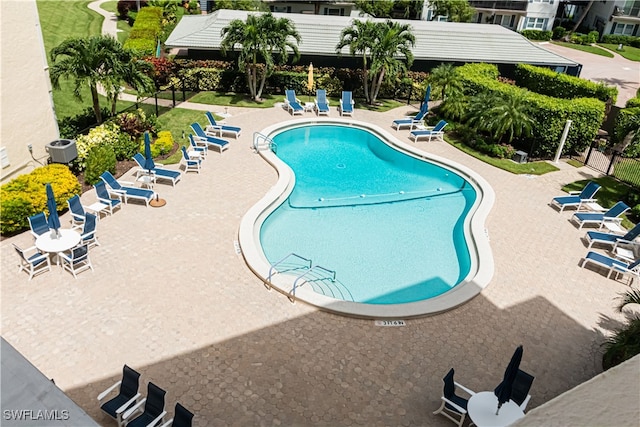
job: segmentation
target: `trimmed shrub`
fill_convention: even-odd
[[[535,30],[523,30],[519,33],[530,40],[539,40],[546,41],[551,40],[553,34],[551,31]]]
[[[86,167],[84,179],[85,183],[92,185],[100,180],[100,175],[107,170],[111,172],[112,174],[116,172],[116,155],[112,146],[106,144],[102,144],[92,148],[89,153],[86,160]]]
[[[600,34],[596,31],[592,31],[587,34],[572,33],[571,38],[571,42],[576,44],[585,45],[589,45],[597,42]]]
[[[591,98],[577,98],[568,100],[551,97],[532,92],[526,91],[524,96],[532,108],[530,115],[534,121],[533,134],[530,139],[522,140],[523,144],[533,147],[531,155],[544,156],[550,156],[554,153],[563,131],[566,122],[569,118],[573,123],[565,144],[565,152],[580,152],[587,148],[589,144],[595,137],[604,117],[605,109],[605,104],[601,101]],[[498,73],[497,66],[488,64],[467,64],[458,68],[458,72],[465,86],[465,95],[472,96],[482,92],[488,92],[503,97],[510,96],[525,89],[498,82],[497,77]]]
[[[88,134],[79,136],[76,140],[76,145],[78,153],[78,157],[74,161],[74,165],[81,171],[86,168],[86,160],[89,153],[96,146],[105,144],[113,146],[119,144],[120,132],[119,126],[114,123],[105,123],[90,130]]]
[[[640,98],[632,98],[628,100],[625,105],[625,108],[629,108],[640,107]]]
[[[0,187],[0,233],[8,235],[29,229],[28,217],[46,210],[46,198],[45,183],[51,183],[57,203],[58,211],[64,210],[67,206],[66,201],[73,196],[81,193],[81,186],[76,177],[65,164],[52,164],[35,169],[30,173],[19,176]]]
[[[628,134],[633,131],[635,134],[630,144],[624,149],[624,154],[629,157],[636,157],[640,156],[640,107],[633,107],[631,108],[625,108],[621,110],[616,117],[612,139],[613,144],[621,143]]]
[[[517,64],[515,75],[517,85],[528,89],[534,92],[545,95],[569,99],[585,97],[586,98],[595,98],[605,102],[610,100],[614,104],[617,98],[618,88],[611,86],[607,86],[602,83],[598,83],[588,80],[556,72],[547,68],[534,66],[527,64]]]
[[[150,133],[155,134],[157,125],[155,115],[148,118],[143,110],[140,108],[134,111],[122,113],[118,115],[114,121],[119,127],[121,131],[131,136],[132,139],[137,140],[145,131],[149,131]]]
[[[609,35],[603,35],[601,42],[607,44],[621,44],[625,46],[631,46],[635,47],[640,48],[640,37],[621,35],[607,34]]]
[[[129,36],[125,42],[123,47],[133,50],[139,55],[154,55],[157,44],[157,41],[162,31],[162,23],[163,13],[162,8],[149,6],[150,7],[141,8],[136,17],[135,22]]]
[[[158,138],[154,141],[150,145],[152,158],[162,155],[170,153],[172,149],[174,144],[174,140],[172,135],[170,131],[162,131],[158,133]],[[143,139],[139,145],[139,152],[144,154],[144,141]]]
[[[558,27],[553,28],[552,35],[552,39],[554,40],[558,40],[564,38],[567,32],[565,28],[561,26],[556,26]]]

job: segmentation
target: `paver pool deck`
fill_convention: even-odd
[[[561,164],[562,170],[538,177],[510,174],[479,161],[441,141],[416,143],[421,149],[453,160],[479,172],[494,188],[497,200],[486,222],[495,261],[494,279],[478,297],[454,310],[434,316],[408,320],[405,327],[379,327],[371,320],[349,318],[323,312],[302,303],[291,304],[283,294],[267,290],[234,249],[240,218],[277,181],[275,170],[250,148],[253,132],[292,117],[280,107],[258,110],[230,108],[228,123],[243,127],[242,135],[223,155],[211,151],[200,174],[189,173],[174,187],[158,184],[155,188],[168,203],[160,209],[131,203],[98,223],[99,246],[90,251],[95,272],[83,272],[76,279],[58,267],[29,281],[27,274],[17,272],[17,257],[10,245],[31,246],[34,240],[28,232],[1,241],[2,336],[51,379],[101,425],[116,426],[98,407],[96,395],[120,378],[123,363],[141,372],[141,389],[146,395],[146,383],[152,381],[167,391],[167,406],[170,416],[177,400],[195,413],[194,426],[357,425],[449,426],[448,419],[430,414],[439,406],[443,375],[454,366],[457,380],[475,391],[492,390],[498,384],[516,345],[525,345],[521,368],[535,376],[529,410],[601,372],[601,343],[626,317],[614,310],[617,294],[628,289],[626,282],[607,279],[601,270],[578,267],[587,250],[581,239],[585,233],[569,222],[571,211],[561,213],[547,205],[565,183],[594,176],[595,171]],[[393,132],[390,121],[414,110],[407,106],[384,113],[356,110],[354,119],[379,125],[408,143],[408,131]],[[96,200],[92,190],[81,197],[85,206]],[[60,218],[64,227],[69,225],[68,212]],[[223,109],[186,104],[191,108]],[[339,116],[333,106],[330,115]]]

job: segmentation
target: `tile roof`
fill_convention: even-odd
[[[416,60],[464,62],[481,62],[514,64],[521,63],[540,65],[577,66],[576,62],[546,50],[534,44],[519,34],[499,25],[406,20],[396,20],[411,25],[416,41],[413,51]],[[185,15],[164,44],[171,48],[188,48],[206,50],[218,50],[222,39],[221,30],[235,19],[246,20],[247,15],[252,12],[222,9],[207,15]],[[302,40],[298,47],[302,55],[336,56],[335,47],[339,40],[342,29],[351,25],[352,19],[366,19],[352,17],[278,13],[273,16],[288,18],[293,21]],[[343,54],[348,56],[348,48],[343,48]]]

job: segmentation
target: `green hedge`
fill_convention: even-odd
[[[553,33],[551,31],[535,30],[523,30],[519,33],[530,40],[536,40],[547,41],[552,39],[552,37]]]
[[[46,211],[46,198],[45,183],[51,183],[55,196],[58,213],[68,208],[66,201],[73,196],[81,193],[81,187],[76,177],[65,164],[52,164],[35,169],[30,173],[21,175],[0,187],[0,234],[9,235],[29,229],[28,217],[40,212]]]
[[[640,48],[640,37],[629,36],[621,35],[616,35],[610,34],[608,35],[603,35],[601,41],[602,43],[607,44],[619,44],[626,45],[638,48]]]
[[[622,142],[629,132],[634,131],[635,135],[629,146],[627,146],[624,152],[627,157],[636,157],[640,156],[640,106],[636,107],[625,108],[621,110],[616,117],[612,139],[612,144],[616,144]]]
[[[488,64],[467,64],[457,69],[465,87],[465,94],[471,96],[484,92],[491,93],[504,97],[524,91],[524,97],[532,108],[531,116],[535,123],[532,138],[522,141],[524,146],[534,147],[531,155],[542,156],[550,156],[555,152],[561,137],[567,119],[573,121],[565,145],[564,152],[580,152],[587,148],[596,135],[605,116],[605,105],[602,101],[591,98],[577,98],[569,100],[551,97],[529,91],[519,87],[497,81],[498,71],[497,66]]]
[[[157,46],[157,41],[162,31],[162,23],[163,13],[162,8],[149,6],[141,9],[137,16],[134,24],[129,36],[125,42],[124,47],[135,51],[139,55],[153,55]]]
[[[588,80],[556,72],[547,68],[534,66],[527,64],[517,64],[515,74],[515,80],[517,85],[528,89],[534,92],[545,95],[569,99],[585,97],[590,98],[596,98],[606,103],[609,99],[613,104],[617,100],[618,88],[598,83]]]

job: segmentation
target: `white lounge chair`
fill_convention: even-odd
[[[619,235],[611,233],[607,233],[596,231],[590,231],[586,233],[585,237],[589,244],[588,248],[591,248],[593,244],[602,244],[616,247],[618,244],[625,243],[631,244],[640,234],[640,223],[623,235]]]
[[[342,95],[340,101],[340,110],[341,116],[353,116],[355,102],[354,102],[351,91],[342,91]]]
[[[572,220],[578,223],[580,230],[585,224],[596,225],[600,228],[606,223],[615,223],[619,224],[622,219],[619,217],[630,208],[624,202],[620,201],[604,213],[586,212],[580,212],[576,213],[572,216]]]
[[[440,120],[435,126],[431,127],[426,127],[423,129],[412,130],[409,137],[415,142],[418,142],[419,139],[426,139],[430,142],[434,138],[438,139],[442,139],[444,133],[443,130],[448,123],[444,120]]]

